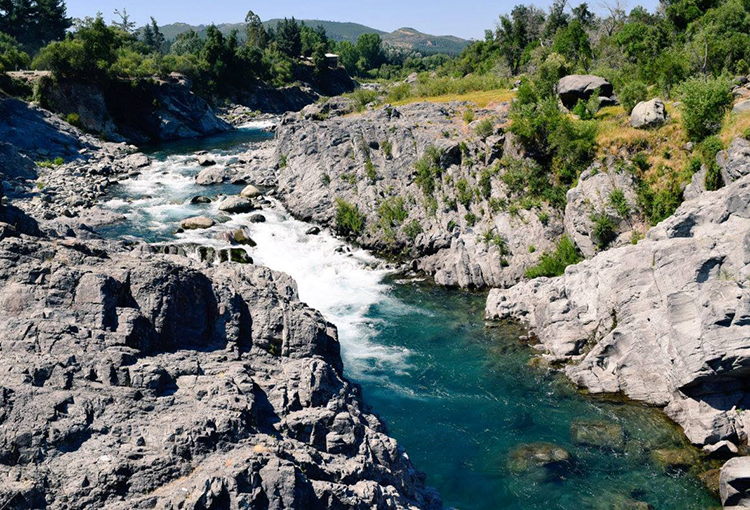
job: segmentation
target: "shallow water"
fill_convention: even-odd
[[[136,179],[119,184],[107,206],[126,215],[128,222],[105,229],[105,235],[148,240],[222,245],[215,233],[232,227],[247,226],[258,246],[248,251],[256,262],[290,274],[297,280],[301,299],[324,313],[326,318],[338,326],[347,377],[361,383],[365,399],[386,421],[391,432],[427,476],[427,482],[439,490],[446,505],[464,509],[533,508],[633,508],[634,501],[647,502],[660,509],[700,509],[718,504],[691,474],[663,471],[649,457],[655,448],[685,447],[684,439],[659,412],[639,405],[588,398],[575,391],[560,374],[528,366],[533,352],[517,340],[521,330],[512,324],[488,328],[481,319],[486,295],[442,289],[428,283],[374,269],[375,259],[362,250],[351,251],[326,231],[316,237],[304,234],[309,225],[292,219],[279,204],[262,211],[268,222],[251,225],[247,215],[225,216],[218,211],[216,202],[206,205],[189,205],[192,196],[238,193],[242,186],[198,187],[193,180],[200,168],[189,153],[215,148],[218,163],[229,163],[243,145],[266,138],[267,134],[249,130],[198,142],[192,141],[161,147],[154,154],[157,161]],[[560,446],[569,453],[569,460],[552,467],[512,473],[508,464],[516,447],[542,441]],[[623,428],[624,440],[614,451],[574,444],[570,427],[577,421],[614,423]],[[175,234],[179,220],[202,213],[224,222],[210,230]]]

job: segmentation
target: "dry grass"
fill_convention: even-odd
[[[724,123],[721,131],[719,137],[722,143],[725,147],[729,145],[734,138],[739,137],[743,137],[748,130],[750,130],[750,112],[744,112],[740,114],[734,114],[730,113]]]
[[[673,173],[680,173],[686,168],[692,154],[684,149],[687,141],[682,129],[680,111],[669,102],[666,106],[670,118],[667,123],[657,129],[637,129],[630,126],[629,117],[621,106],[603,108],[597,115],[599,122],[599,131],[597,137],[600,156],[611,154],[626,156],[631,156],[640,151],[646,155],[651,168],[647,177],[652,177],[658,180],[663,176]]]
[[[393,103],[394,106],[400,106],[424,101],[436,103],[445,103],[457,101],[465,101],[473,103],[480,108],[484,108],[497,103],[508,102],[515,96],[515,92],[505,89],[498,90],[480,91],[471,92],[464,94],[449,94],[436,96],[422,97],[410,97]]]

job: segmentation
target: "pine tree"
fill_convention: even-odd
[[[164,36],[161,32],[155,19],[151,16],[151,30],[153,38],[152,48],[158,52],[163,52],[165,43],[166,41]]]

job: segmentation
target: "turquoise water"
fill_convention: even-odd
[[[651,456],[657,448],[687,448],[684,438],[658,411],[634,404],[593,398],[580,394],[558,373],[532,363],[533,351],[517,339],[523,330],[510,324],[486,326],[482,318],[486,294],[448,290],[378,269],[378,261],[361,250],[348,251],[345,245],[327,232],[312,237],[304,233],[309,226],[290,217],[279,203],[265,209],[266,223],[250,224],[247,215],[225,216],[214,204],[190,205],[190,198],[198,194],[211,196],[238,192],[241,187],[228,185],[202,188],[193,183],[199,168],[189,153],[196,150],[219,148],[215,155],[220,164],[228,164],[245,145],[269,136],[255,131],[225,135],[197,144],[189,142],[159,148],[155,163],[136,179],[122,183],[113,192],[107,206],[127,216],[127,221],[104,230],[105,235],[181,243],[219,244],[218,231],[245,226],[259,246],[248,250],[256,262],[290,274],[297,280],[301,299],[318,309],[338,327],[347,377],[361,384],[365,400],[387,423],[390,431],[442,495],[445,505],[466,509],[567,509],[590,508],[615,509],[638,508],[638,501],[660,509],[701,509],[719,505],[692,473],[664,470]],[[541,443],[562,449],[565,459],[546,466],[528,465],[529,452],[517,449]],[[604,447],[573,441],[579,423],[595,423],[611,433]],[[175,234],[180,219],[198,214],[214,216],[220,223],[210,230]]]

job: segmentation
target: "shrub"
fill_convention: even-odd
[[[678,89],[682,99],[682,122],[684,128],[691,140],[700,141],[720,130],[723,118],[727,110],[731,106],[733,99],[730,82],[725,77],[707,79],[699,78],[692,78],[683,83]]]
[[[491,120],[487,119],[482,119],[484,120],[479,121],[475,129],[475,133],[480,139],[484,140],[492,135],[494,128]]]
[[[403,231],[407,238],[413,241],[423,230],[419,222],[415,219],[403,227]]]
[[[380,224],[384,227],[396,226],[402,223],[407,218],[408,214],[405,207],[405,203],[403,197],[392,197],[382,201],[378,208],[378,214],[380,218]]]
[[[567,236],[563,236],[558,243],[554,252],[542,254],[540,261],[537,265],[528,268],[525,273],[526,277],[532,279],[540,277],[552,277],[559,276],[563,274],[567,266],[575,264],[583,260],[583,258],[574,242],[570,240]]]
[[[462,178],[456,184],[458,192],[458,202],[468,208],[472,202],[473,194],[471,189],[466,179]]]
[[[82,128],[79,115],[76,113],[71,113],[67,115],[66,114],[65,120],[70,124],[75,127]]]
[[[336,225],[336,230],[339,234],[347,236],[352,234],[357,235],[362,233],[364,229],[366,218],[359,210],[358,206],[347,202],[342,199],[336,199],[337,209],[335,221]]]
[[[368,158],[365,164],[366,171],[366,175],[368,179],[373,184],[376,180],[376,171],[374,165],[371,160],[371,159]]]
[[[578,116],[582,120],[590,120],[594,119],[599,108],[600,103],[597,91],[586,101],[579,100],[575,107],[573,109],[573,113]]]
[[[622,218],[626,218],[630,213],[630,208],[624,193],[621,189],[613,189],[609,196],[609,203],[616,209],[618,213]]]
[[[434,147],[429,147],[421,158],[415,162],[415,167],[417,174],[414,182],[421,188],[425,197],[431,197],[435,189],[435,179],[442,174],[442,170],[439,165],[439,161],[442,154],[440,150]]]
[[[647,99],[647,86],[643,82],[637,81],[626,81],[618,93],[618,100],[628,114],[630,114],[634,108],[638,103]]]
[[[387,100],[392,103],[398,102],[403,100],[409,97],[411,92],[411,86],[407,83],[402,82],[395,85],[388,90]]]
[[[379,96],[377,91],[360,88],[347,95],[354,100],[357,111],[363,111],[367,105],[377,100]]]
[[[474,121],[475,117],[475,113],[473,109],[471,108],[467,108],[464,113],[463,115],[463,119],[466,124],[469,124]]]
[[[615,229],[615,225],[609,216],[605,213],[592,213],[590,219],[594,223],[593,232],[593,236],[597,243],[598,250],[605,250],[617,237]]]
[[[707,190],[712,191],[718,190],[725,185],[719,166],[716,161],[716,156],[723,148],[721,141],[715,136],[709,136],[699,145],[699,151],[701,159],[707,170],[705,180],[705,186]]]
[[[392,151],[393,147],[391,142],[387,140],[383,140],[385,141],[380,142],[380,147],[382,150],[385,156],[390,159],[392,156]]]
[[[473,213],[469,212],[464,217],[465,220],[470,227],[475,225],[478,220],[477,216]]]

